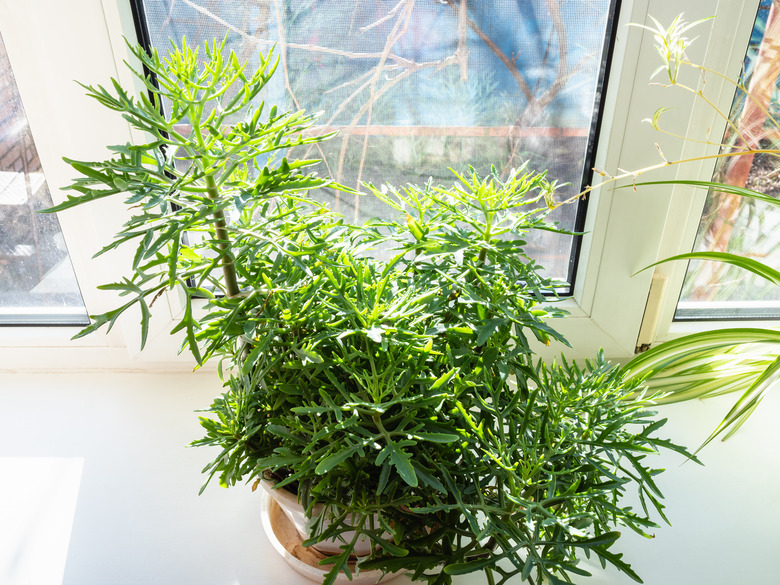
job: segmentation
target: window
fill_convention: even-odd
[[[5,47],[0,36],[0,324],[86,324],[88,319],[60,228],[56,216],[38,214],[37,211],[51,205],[52,201],[21,101]]]
[[[279,69],[262,99],[285,108],[321,112],[315,132],[339,131],[338,137],[294,156],[323,159],[320,171],[355,189],[364,181],[397,185],[453,182],[448,167],[463,172],[469,164],[485,175],[494,164],[503,176],[528,159],[532,169],[548,169],[548,178],[558,181],[560,200],[574,196],[590,179],[591,158],[609,37],[612,33],[613,0],[591,0],[478,2],[470,0],[356,2],[352,0],[289,1],[279,0],[268,2],[143,0],[140,18],[152,46],[162,53],[185,36],[190,46],[224,37],[242,61],[252,62],[257,52],[275,49],[280,58]],[[573,281],[577,243],[572,236],[539,231],[530,235],[528,250],[557,279]],[[335,209],[357,222],[387,212],[371,198],[337,194],[330,202]],[[585,211],[583,203],[559,207],[550,218],[569,230],[581,229]]]
[[[773,0],[761,0],[745,59],[740,82],[756,100],[747,99],[743,92],[737,91],[730,112],[730,124],[722,141],[731,148],[752,148],[777,149],[780,142],[780,76],[780,2]],[[780,317],[780,289],[775,285],[730,265],[710,262],[692,261],[687,273],[675,317],[679,319],[712,318],[753,318]],[[713,192],[708,195],[696,238],[695,251],[728,252],[755,258],[772,266],[780,265],[780,209],[763,202],[726,193]],[[780,196],[780,158],[765,154],[747,154],[736,158],[720,160],[715,169],[713,181],[749,188],[774,197]]]
[[[144,140],[119,117],[88,98],[74,81],[106,85],[111,77],[141,93],[143,86],[126,71],[122,61],[131,58],[122,37],[135,41],[137,34],[130,1],[72,0],[66,3],[31,0],[0,9],[0,30],[13,61],[18,84],[55,203],[63,199],[62,189],[73,177],[62,156],[91,161],[106,156],[105,145]],[[609,185],[590,193],[573,293],[563,304],[571,314],[554,325],[572,342],[571,357],[591,357],[600,346],[612,358],[633,356],[652,277],[649,271],[633,274],[658,259],[692,250],[706,196],[676,189],[614,190]],[[694,107],[660,87],[648,85],[650,76],[658,65],[650,34],[627,23],[649,23],[648,13],[667,23],[683,10],[690,21],[713,15],[714,6],[695,0],[624,0],[615,8],[614,47],[609,68],[609,83],[601,94],[602,114],[592,165],[610,171],[641,168],[659,162],[656,141],[669,159],[717,153],[717,148],[665,138],[641,121],[663,106],[674,108],[668,113],[680,134],[721,136],[725,125],[701,105]],[[122,200],[107,199],[60,214],[59,218],[89,312],[95,314],[114,308],[124,299],[112,291],[96,290],[97,285],[119,279],[132,259],[132,250],[91,259],[112,237],[123,220]],[[691,49],[693,58],[736,79],[754,23],[759,0],[735,0],[717,4],[718,17],[698,31],[699,39]],[[142,359],[148,362],[174,360],[180,341],[168,333],[182,308],[174,291],[156,302],[149,343]],[[657,267],[669,276],[655,339],[669,339],[686,330],[707,328],[706,322],[672,322],[686,267],[682,262]],[[127,347],[135,359],[130,367],[141,367],[137,354],[137,320],[130,315],[126,324],[120,322],[107,339],[98,334],[78,341],[112,354],[112,363],[128,367]],[[179,0],[158,6],[157,25],[174,26],[185,10],[194,15],[204,10],[241,30],[240,12],[227,10],[228,0]],[[436,140],[446,145],[465,141],[463,136],[370,135],[367,150],[373,149],[373,140],[427,145],[426,156],[432,157]],[[373,121],[369,131],[418,133],[440,127],[413,111],[420,119]],[[703,162],[695,167],[667,169],[653,179],[678,178],[710,179],[714,169]],[[734,93],[713,79],[708,81],[720,109],[728,112]],[[0,354],[5,361],[18,357],[19,336],[29,329],[14,329]],[[275,22],[276,1],[240,2],[247,10],[269,10],[266,23]],[[200,27],[201,38],[223,37],[227,29],[211,16],[205,15],[214,28]],[[348,140],[359,161],[367,129],[357,128]],[[468,5],[501,7],[528,4],[519,0],[468,1]],[[572,118],[550,115],[553,122],[540,128],[576,128]],[[550,246],[549,254],[562,256],[560,274],[567,275],[568,247]],[[393,163],[386,172],[406,176],[391,149],[380,151]],[[441,128],[488,128],[490,124],[470,126],[463,121],[442,123]],[[477,82],[476,57],[469,59],[468,84]],[[561,7],[589,7],[599,3],[562,0]],[[454,10],[449,4],[418,0],[414,6],[439,5],[444,12]],[[372,0],[370,4],[391,10],[399,1]],[[515,137],[477,136],[469,140],[501,139],[506,146]],[[544,157],[539,165],[543,169],[559,162],[553,157]],[[581,171],[592,163],[579,161],[565,164]],[[327,5],[322,1],[292,3],[309,8]],[[287,101],[283,74],[276,90]],[[460,83],[460,64],[452,65],[455,83]],[[110,362],[83,357],[89,367]],[[564,348],[551,346],[545,355],[552,358]],[[230,44],[244,38],[231,29]],[[457,148],[444,151],[443,158],[462,152]],[[286,46],[291,74],[293,49]],[[72,353],[88,356],[87,347]],[[69,356],[58,362],[70,368]],[[351,69],[351,75],[362,75],[364,70]],[[159,42],[168,42],[158,30]],[[29,346],[41,345],[31,338]]]

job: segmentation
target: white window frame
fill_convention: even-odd
[[[739,74],[759,4],[759,0],[635,0],[622,6],[601,131],[596,151],[596,167],[616,174],[617,169],[637,170],[661,162],[656,143],[669,161],[717,154],[718,146],[682,141],[658,133],[645,120],[662,106],[672,110],[663,116],[663,126],[698,140],[708,135],[717,142],[726,126],[713,110],[700,100],[691,107],[692,97],[674,89],[650,85],[650,76],[660,64],[652,34],[642,28],[625,26],[630,22],[652,26],[651,15],[666,25],[682,11],[689,22],[713,15],[717,17],[688,34],[700,36],[688,52],[692,60],[734,78]],[[653,274],[652,270],[634,274],[659,259],[691,251],[706,198],[704,191],[678,187],[646,187],[635,193],[629,187],[616,190],[614,184],[596,191],[591,195],[576,288],[570,304],[572,315],[558,327],[574,345],[573,357],[587,357],[600,346],[612,358],[629,359],[634,353]],[[661,302],[659,321],[653,337],[655,343],[693,332],[741,324],[745,322],[673,322],[673,317],[686,269],[685,262],[663,264],[654,270],[669,277]],[[639,180],[694,179],[711,180],[715,159],[667,168],[640,176]],[[729,112],[735,88],[713,76],[707,76],[707,94],[721,111]],[[754,326],[772,326],[772,322],[753,322]]]
[[[139,84],[122,64],[132,59],[122,37],[135,42],[135,28],[128,0],[24,0],[0,0],[0,26],[54,202],[64,199],[62,188],[72,180],[72,170],[60,157],[90,160],[106,156],[105,145],[132,141],[133,133],[121,118],[87,97],[73,79],[89,84],[105,84],[114,76],[124,85]],[[571,315],[553,323],[574,345],[566,354],[575,358],[590,357],[602,346],[609,357],[625,360],[633,355],[653,272],[631,275],[658,259],[690,250],[706,196],[679,189],[614,190],[612,185],[595,190],[589,197],[585,236],[573,296],[562,303]],[[596,155],[597,169],[639,169],[660,162],[655,143],[659,143],[668,160],[716,153],[715,147],[669,140],[642,121],[662,106],[678,108],[667,115],[667,123],[675,124],[690,136],[721,135],[723,125],[709,109],[698,104],[692,109],[681,93],[648,85],[650,74],[659,65],[651,34],[637,27],[626,26],[630,21],[649,24],[648,11],[665,24],[682,11],[689,21],[716,14],[717,18],[693,33],[701,35],[690,52],[694,60],[733,77],[739,72],[759,0],[623,0]],[[167,334],[183,308],[178,294],[168,293],[156,303],[147,349],[140,354],[138,318],[129,315],[108,335],[97,333],[75,343],[66,340],[76,329],[35,327],[0,329],[0,369],[41,368],[40,354],[30,350],[48,346],[47,363],[53,368],[191,369],[192,358],[177,356],[179,341]],[[120,277],[130,262],[132,250],[116,251],[94,260],[91,256],[110,240],[123,219],[122,198],[108,199],[58,215],[88,312],[93,315],[113,308],[119,301],[113,292],[96,290],[96,286]],[[666,340],[687,331],[723,327],[724,323],[674,323],[672,319],[685,269],[684,262],[657,268],[669,277],[655,339]],[[678,177],[710,179],[714,162],[706,161],[695,166],[675,167],[641,178],[649,180]],[[712,77],[706,83],[720,109],[727,111],[734,91]],[[551,357],[563,348],[539,348],[544,357]]]

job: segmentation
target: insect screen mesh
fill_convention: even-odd
[[[144,11],[152,45],[164,54],[173,38],[178,44],[184,36],[191,45],[224,38],[240,59],[250,62],[273,47],[281,57],[280,69],[262,98],[281,107],[321,112],[317,123],[340,134],[331,140],[295,155],[323,159],[320,172],[356,188],[364,181],[376,184],[453,183],[450,167],[461,172],[470,164],[483,175],[494,165],[505,175],[528,159],[533,170],[549,169],[548,178],[570,185],[559,190],[559,199],[576,194],[582,185],[597,96],[603,48],[612,0],[351,0],[145,0]],[[569,278],[574,238],[540,231],[530,239],[528,250],[555,278]],[[381,213],[370,198],[340,195],[334,206],[347,217],[359,221]],[[552,219],[567,229],[575,229],[576,205],[566,205],[556,210]]]

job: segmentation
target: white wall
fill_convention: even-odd
[[[213,374],[92,373],[88,374],[0,374],[0,582],[4,585],[253,585],[302,583],[273,552],[260,526],[259,496],[242,487],[225,490],[213,486],[198,498],[202,468],[213,454],[210,450],[184,448],[200,431],[194,410],[208,406],[221,387]],[[780,391],[767,399],[740,433],[728,442],[712,444],[701,455],[707,466],[681,465],[677,457],[664,457],[658,464],[669,469],[659,481],[668,498],[668,515],[675,526],[659,528],[653,541],[625,534],[622,551],[648,585],[776,585],[780,580],[780,488],[780,426],[776,422],[780,406]],[[728,406],[728,399],[666,407],[667,435],[692,447],[705,436]],[[632,582],[623,576],[601,575],[587,584],[616,585]]]
[[[745,426],[727,442],[713,442],[699,454],[704,466],[687,463],[681,465],[678,456],[664,456],[659,466],[668,469],[660,478],[659,485],[666,496],[667,514],[673,526],[663,525],[655,531],[656,538],[649,540],[624,531],[620,549],[647,585],[777,585],[780,581],[780,535],[777,529],[780,513],[780,389],[776,387],[774,393],[766,399]],[[736,398],[728,397],[670,405],[658,410],[669,421],[661,432],[679,443],[695,448],[712,431]],[[590,580],[587,585],[622,585],[634,582],[622,575]]]

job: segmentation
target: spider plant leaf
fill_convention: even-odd
[[[760,403],[760,401],[756,401],[753,405],[744,412],[732,425],[725,434],[722,439],[722,441],[728,440],[731,436],[735,434],[747,420]]]
[[[619,188],[635,187],[655,185],[685,185],[719,192],[732,194],[755,199],[766,203],[772,205],[780,207],[780,200],[756,191],[742,187],[721,183],[709,181],[685,180],[669,180],[667,181],[656,181],[640,182],[633,184],[620,187]]]
[[[624,371],[628,379],[643,377],[689,358],[696,352],[713,351],[740,344],[757,343],[766,343],[780,345],[780,331],[773,329],[747,328],[733,328],[701,332],[688,335],[666,342],[636,356],[626,364]]]
[[[726,263],[743,269],[751,272],[769,281],[780,287],[780,271],[777,270],[757,260],[739,255],[723,252],[706,251],[704,252],[693,252],[676,255],[659,261],[649,265],[642,269],[637,274],[654,266],[664,263],[677,260],[695,260],[714,261]]]
[[[732,428],[737,423],[744,422],[745,415],[749,415],[763,398],[766,391],[774,384],[778,381],[778,374],[780,371],[780,356],[778,356],[762,374],[755,380],[734,405],[715,430],[696,451],[698,452],[710,442],[727,429]]]

